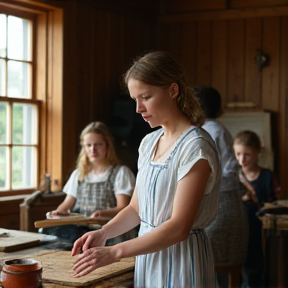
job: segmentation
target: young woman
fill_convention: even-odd
[[[239,174],[239,181],[247,188],[247,192],[243,195],[242,200],[244,201],[246,209],[248,213],[249,229],[249,235],[247,256],[245,264],[245,270],[247,281],[247,287],[253,287],[257,288],[263,287],[263,279],[264,263],[262,247],[262,223],[256,214],[265,202],[272,202],[276,200],[273,184],[274,182],[274,174],[271,170],[258,166],[258,157],[261,151],[261,142],[257,134],[252,131],[246,130],[238,133],[234,140],[234,144],[233,145],[236,157],[241,167]]]
[[[87,233],[74,243],[72,256],[83,252],[76,261],[73,269],[76,277],[80,277],[89,273],[99,267],[118,261],[122,258],[136,256],[134,287],[174,287],[207,287],[212,288],[216,286],[213,258],[210,244],[204,229],[213,219],[217,213],[220,181],[220,166],[217,152],[213,141],[207,132],[200,128],[203,122],[203,114],[198,102],[188,86],[181,66],[166,53],[161,51],[148,53],[134,62],[130,69],[125,73],[125,80],[131,97],[136,101],[138,113],[153,127],[162,126],[142,139],[139,149],[138,171],[135,190],[129,205],[99,231]],[[138,238],[109,247],[102,247],[106,240],[125,232],[141,223]]]
[[[66,215],[71,212],[78,212],[86,216],[95,217],[109,217],[113,218],[116,214],[129,204],[135,184],[135,177],[131,170],[125,165],[121,165],[116,153],[112,135],[105,124],[101,122],[92,122],[83,130],[80,136],[80,140],[81,150],[78,157],[77,163],[77,167],[71,175],[63,189],[67,195],[63,202],[60,204],[56,210],[49,213],[52,217],[56,215]],[[72,243],[78,238],[90,229],[86,226],[69,225],[60,227],[61,231],[60,238],[69,238]],[[109,245],[111,245],[136,236],[136,232],[134,230],[129,233],[110,242]],[[47,233],[48,232],[44,229],[43,233]]]

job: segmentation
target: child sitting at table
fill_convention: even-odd
[[[69,215],[70,212],[78,212],[89,217],[107,217],[112,218],[120,211],[129,204],[135,184],[135,177],[132,171],[126,165],[121,165],[115,150],[113,142],[113,138],[107,126],[101,122],[92,122],[83,130],[80,136],[80,140],[81,150],[78,157],[76,170],[71,175],[63,189],[67,196],[55,211],[50,212],[50,216],[54,216]],[[85,233],[91,230],[88,226],[76,225],[66,225],[57,227],[44,228],[42,232],[46,234],[52,234],[65,239],[71,244]],[[106,245],[111,245],[129,239],[136,237],[136,231],[135,229],[114,239],[108,240]]]

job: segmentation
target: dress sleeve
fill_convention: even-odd
[[[68,195],[70,195],[76,198],[77,198],[78,184],[79,174],[78,170],[74,170],[68,180],[65,186],[64,185],[63,192],[64,192]]]
[[[208,161],[211,171],[208,181],[206,189],[205,194],[209,194],[214,186],[215,183],[220,181],[221,173],[219,158],[216,149],[214,145],[203,138],[197,138],[190,142],[190,141],[184,146],[182,148],[182,153],[181,158],[179,163],[178,174],[178,181],[182,179],[191,169],[198,160],[203,159]]]
[[[139,154],[138,161],[137,166],[138,164],[138,170],[140,170],[144,163],[147,156],[148,150],[146,149],[150,146],[148,144],[149,140],[149,136],[146,135],[142,140],[139,146],[138,152]]]
[[[126,166],[121,166],[118,171],[115,180],[114,189],[115,191],[115,195],[120,194],[131,196],[135,186],[135,177],[132,171]]]

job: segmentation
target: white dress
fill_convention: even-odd
[[[115,195],[121,194],[131,196],[135,186],[135,177],[132,171],[125,165],[121,165],[117,171],[114,183],[114,191]],[[69,178],[63,189],[63,192],[76,198],[77,198],[77,194],[79,186],[79,169],[75,169]],[[110,166],[104,173],[96,174],[92,171],[84,177],[85,182],[90,183],[100,183],[105,182],[108,180],[112,166]]]
[[[156,163],[151,161],[155,145],[163,133],[163,128],[147,135],[142,141],[139,148],[138,172],[135,190],[138,198],[139,214],[141,221],[139,236],[148,233],[171,217],[174,198],[178,181],[182,179],[199,159],[207,159],[212,170],[204,195],[189,236],[186,240],[164,249],[158,252],[142,255],[136,257],[134,286],[138,288],[208,288],[217,287],[211,246],[204,229],[213,219],[217,213],[221,173],[219,161],[215,145],[208,133],[201,128],[190,127],[178,140],[173,150],[163,163]]]

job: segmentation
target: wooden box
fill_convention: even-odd
[[[19,223],[20,215],[19,206],[28,195],[20,195],[16,196],[10,196],[0,197],[0,227],[3,228],[10,229],[19,230],[20,226]]]

